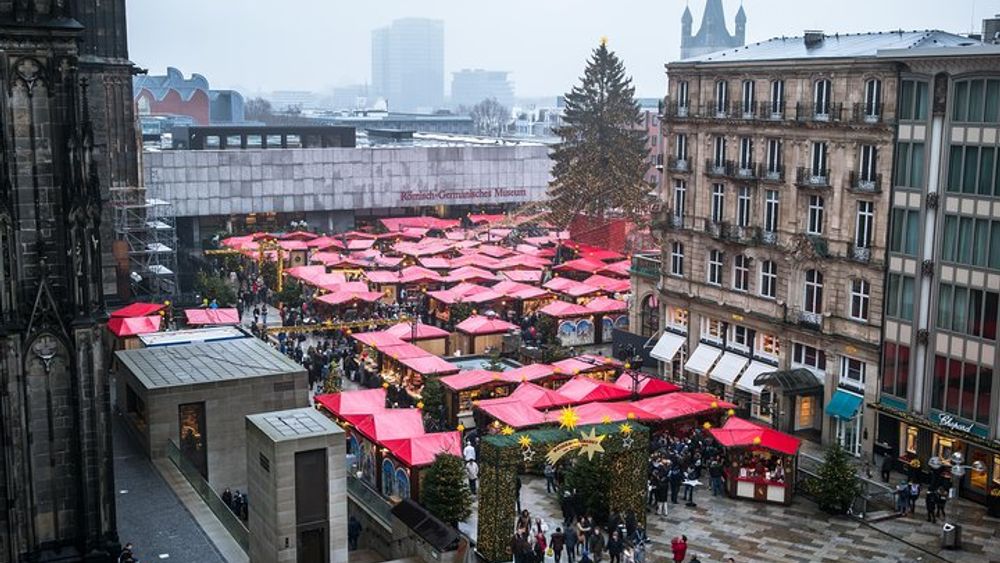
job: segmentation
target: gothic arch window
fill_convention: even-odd
[[[141,115],[149,115],[151,112],[151,106],[150,101],[148,95],[144,94],[139,97],[137,104],[138,108],[138,113]]]
[[[640,332],[642,336],[647,337],[655,335],[660,326],[660,311],[658,299],[655,294],[649,294],[641,300],[640,309]]]

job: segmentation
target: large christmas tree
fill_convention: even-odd
[[[580,83],[565,96],[565,107],[561,126],[555,132],[562,138],[550,156],[554,160],[553,177],[549,190],[552,219],[558,226],[565,226],[580,212],[596,218],[604,218],[611,211],[641,223],[649,207],[651,184],[644,179],[648,168],[646,143],[647,135],[643,127],[640,109],[634,98],[634,88],[621,60],[608,47],[603,39],[600,45],[594,50]]]

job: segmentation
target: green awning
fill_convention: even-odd
[[[854,418],[863,402],[863,397],[858,395],[841,390],[837,390],[833,395],[825,410],[826,414],[846,420]]]

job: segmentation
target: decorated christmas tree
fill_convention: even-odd
[[[854,466],[849,455],[839,444],[836,443],[827,450],[823,463],[817,469],[817,478],[810,482],[809,490],[815,497],[820,509],[833,514],[845,514],[855,499],[861,492],[859,480]]]
[[[626,76],[624,65],[614,52],[608,49],[606,40],[602,40],[591,56],[580,83],[565,96],[565,107],[562,120],[564,125],[555,130],[561,139],[552,152],[554,163],[549,191],[552,219],[558,226],[566,226],[579,212],[600,219],[613,211],[639,223],[644,219],[651,201],[649,193],[653,186],[644,179],[648,169],[647,135],[642,123],[641,111],[635,100],[631,78]]]
[[[472,498],[463,461],[460,457],[442,453],[437,455],[431,466],[427,469],[421,484],[420,501],[424,507],[442,521],[456,527],[458,523],[469,517],[471,513]]]

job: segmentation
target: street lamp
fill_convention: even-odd
[[[970,465],[963,464],[964,458],[961,452],[956,451],[952,453],[948,460],[952,479],[952,492],[948,495],[953,498],[957,497],[960,481],[968,469],[978,473],[986,471],[985,465],[982,461],[976,460]],[[948,547],[960,548],[961,542],[961,527],[959,523],[959,517],[960,509],[956,506],[952,512],[955,521],[954,525],[945,522],[942,539],[943,546]],[[933,456],[928,461],[928,465],[936,471],[945,466],[944,461],[938,456]],[[955,533],[949,542],[948,538],[949,533]]]

